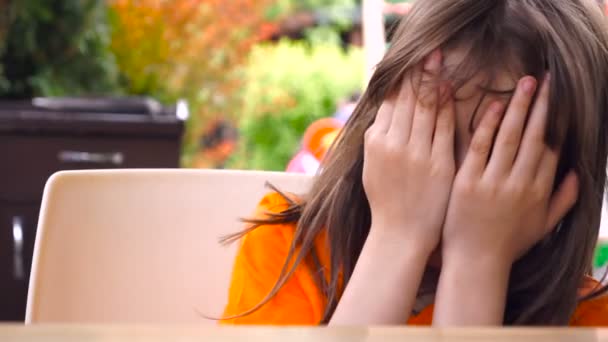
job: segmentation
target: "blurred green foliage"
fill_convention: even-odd
[[[350,28],[352,23],[353,17],[358,15],[358,5],[361,0],[276,0],[273,5],[268,10],[270,14],[267,16],[272,20],[281,19],[298,12],[310,12],[314,13],[318,22],[318,26],[309,30],[314,31],[307,36],[313,35],[313,39],[312,43],[318,43],[320,37],[329,37],[329,40],[325,39],[325,42],[330,42],[336,39],[339,32]]]
[[[109,51],[110,36],[109,25],[106,19],[106,2],[102,0],[64,0],[60,1],[16,0],[9,1],[3,0],[1,6],[0,34],[3,38],[0,50],[0,98],[25,98],[35,96],[52,96],[94,94],[106,94],[118,92],[118,72],[113,55]]]
[[[608,243],[604,243],[600,241],[597,246],[595,251],[594,258],[594,267],[597,268],[604,266],[608,264]]]
[[[363,54],[360,49],[352,48],[345,52],[341,47],[332,44],[311,46],[301,42],[293,42],[284,40],[275,45],[262,45],[255,48],[250,57],[246,77],[244,105],[239,119],[240,135],[239,147],[229,166],[235,168],[265,170],[284,170],[288,162],[298,150],[301,137],[308,126],[316,119],[333,115],[338,101],[361,89],[363,78]]]
[[[356,6],[361,0],[276,0],[274,5],[268,10],[271,15],[271,18],[275,19],[279,16],[300,11],[313,11],[321,9],[344,8],[348,8]]]

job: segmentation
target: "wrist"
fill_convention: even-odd
[[[401,223],[384,220],[373,220],[370,229],[368,237],[388,248],[393,246],[403,252],[407,251],[407,253],[413,257],[425,258],[425,262],[439,245],[439,237],[435,238],[429,234],[433,229],[423,229],[420,227],[415,227],[410,223]],[[419,234],[423,232],[426,234]]]
[[[438,326],[472,326],[499,325],[503,323],[510,273],[510,263],[506,263],[492,255],[483,258],[471,259],[469,255],[448,254],[443,256],[443,260],[436,298],[433,325]]]
[[[453,263],[455,267],[462,266],[469,268],[478,269],[482,271],[486,269],[497,269],[509,272],[513,263],[513,258],[509,252],[495,246],[489,246],[466,244],[458,244],[447,241],[442,244],[442,257],[445,265]]]
[[[497,277],[497,279],[508,279],[511,270],[512,264],[509,258],[499,253],[473,253],[450,251],[442,249],[442,270],[454,277],[460,277],[475,282],[488,277]]]

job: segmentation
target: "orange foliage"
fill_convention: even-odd
[[[190,127],[191,141],[200,134],[206,120],[221,116],[234,118],[238,113],[238,93],[241,87],[240,67],[245,64],[249,51],[253,44],[273,34],[276,29],[272,23],[266,22],[264,14],[269,6],[277,0],[108,0],[114,15],[114,26],[112,46],[120,68],[127,79],[130,93],[155,96],[166,101],[173,101],[179,98],[187,98],[195,112]]]

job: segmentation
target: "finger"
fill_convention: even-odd
[[[444,98],[445,95],[446,101],[440,100],[440,106],[435,125],[435,130],[432,145],[432,154],[443,158],[449,156],[453,158],[454,152],[455,119],[455,106],[449,86],[442,86],[440,92],[440,99]]]
[[[551,232],[575,205],[578,199],[579,191],[579,182],[577,174],[573,171],[570,171],[562,181],[557,190],[550,199],[547,222],[545,228],[547,233]]]
[[[560,153],[546,146],[545,146],[541,156],[539,164],[538,169],[534,175],[533,175],[536,186],[541,189],[547,189],[547,191],[551,190],[554,184],[559,158]]]
[[[424,70],[416,98],[416,105],[413,118],[412,128],[408,145],[430,152],[434,129],[437,118],[439,93],[438,84],[438,79],[441,68],[442,58],[440,50],[435,50],[427,59],[424,66]]]
[[[381,133],[386,134],[389,130],[395,106],[395,99],[386,99],[382,104],[379,109],[373,124],[372,126],[375,131]]]
[[[503,105],[499,102],[494,102],[489,107],[475,131],[463,163],[459,172],[464,172],[475,177],[476,176],[480,176],[484,173],[493,143],[494,137],[499,126],[503,110]]]
[[[408,141],[412,125],[412,120],[415,107],[415,96],[413,88],[412,74],[407,74],[404,78],[403,82],[393,109],[390,126],[387,133],[392,136],[397,140],[405,144]]]
[[[499,130],[488,166],[487,171],[489,175],[499,177],[510,173],[519,147],[523,129],[529,109],[536,87],[536,80],[531,77],[524,77],[518,83],[516,91],[509,105]]]
[[[544,80],[532,110],[531,115],[523,136],[520,148],[513,167],[513,174],[522,179],[532,179],[536,174],[544,151],[546,147],[545,140],[544,142],[548,114],[549,96],[550,88],[549,75],[547,75]]]

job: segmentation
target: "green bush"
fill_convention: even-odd
[[[316,18],[318,26],[312,27],[306,29],[304,38],[312,44],[341,43],[340,33],[347,31],[352,27],[353,16],[356,16],[359,12],[358,5],[361,0],[275,0],[273,5],[267,11],[267,18],[274,20],[287,18],[295,13],[302,12],[309,12]]]
[[[264,45],[256,47],[251,54],[246,75],[247,81],[244,91],[244,103],[239,124],[240,135],[239,150],[234,156],[230,166],[234,168],[266,170],[284,170],[291,157],[297,152],[300,140],[306,128],[314,121],[320,118],[330,116],[334,113],[338,101],[361,89],[363,82],[363,55],[361,50],[353,48],[346,52],[338,46],[333,45],[311,46],[304,43],[282,41],[275,45]]]
[[[346,8],[355,6],[360,3],[360,0],[276,0],[274,6],[271,7],[270,10],[280,13],[287,13],[301,11],[312,11],[317,10],[323,8]]]
[[[0,8],[3,12],[0,22],[0,38],[3,38],[0,50],[0,98],[26,98],[34,96],[53,96],[115,93],[118,89],[118,73],[113,56],[109,51],[110,34],[107,16],[106,0],[65,0],[61,1],[15,0],[10,1],[2,0]]]

